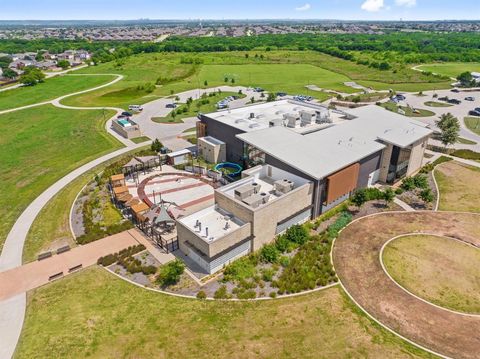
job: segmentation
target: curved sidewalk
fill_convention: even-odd
[[[478,225],[480,218],[479,214],[444,212],[406,212],[381,214],[363,218],[354,222],[344,229],[335,242],[333,250],[333,261],[336,272],[345,290],[362,309],[389,329],[418,345],[446,357],[473,359],[478,357],[480,345],[480,317],[463,315],[434,306],[411,295],[392,281],[384,271],[380,259],[381,247],[392,238],[403,234],[414,233],[426,233],[456,238],[480,247],[479,229]]]

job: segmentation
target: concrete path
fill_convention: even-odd
[[[409,205],[403,201],[396,197],[394,199],[394,203],[398,205],[404,209],[405,211],[409,212],[413,212],[416,210]]]
[[[61,273],[68,275],[73,268],[80,266],[83,268],[96,264],[98,258],[110,254],[115,253],[130,246],[139,244],[136,238],[140,236],[135,229],[110,236],[81,246],[76,247],[69,251],[62,254],[56,255],[44,260],[31,262],[19,267],[14,268],[6,271],[0,272],[0,301],[5,300],[39,287],[50,282],[49,278],[54,275]]]

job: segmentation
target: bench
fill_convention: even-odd
[[[48,251],[50,252],[45,252],[38,255],[37,260],[39,261],[43,260],[52,256],[52,252]]]

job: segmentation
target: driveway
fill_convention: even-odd
[[[480,107],[480,90],[469,92],[462,91],[459,93],[455,93],[450,90],[439,90],[437,91],[428,91],[424,92],[424,96],[418,96],[412,93],[404,93],[406,100],[399,103],[402,105],[409,105],[415,108],[420,108],[429,110],[435,113],[435,116],[430,117],[416,118],[415,119],[431,125],[432,128],[437,128],[435,122],[442,114],[451,113],[458,118],[461,124],[460,136],[467,139],[477,142],[477,145],[465,145],[459,144],[455,145],[455,148],[464,148],[471,149],[475,151],[480,151],[480,136],[467,129],[463,120],[467,115],[469,111],[476,107]],[[447,107],[434,107],[426,106],[424,103],[428,101],[442,102],[432,96],[436,94],[440,97],[447,96],[452,99],[457,99],[463,102],[458,105],[454,105]],[[475,97],[475,101],[466,101],[464,97]]]
[[[480,230],[478,226],[480,215],[472,213],[434,212],[398,212],[365,217],[352,223],[343,230],[335,242],[333,250],[333,261],[335,269],[342,285],[347,292],[361,308],[385,326],[423,347],[447,357],[474,359],[478,357],[480,345],[480,317],[457,313],[432,305],[415,297],[401,288],[387,276],[383,269],[380,259],[381,248],[388,240],[401,235],[415,233],[425,233],[456,238],[480,247]]]

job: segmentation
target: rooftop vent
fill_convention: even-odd
[[[251,111],[249,118],[251,119],[255,118],[255,114],[252,112]]]

